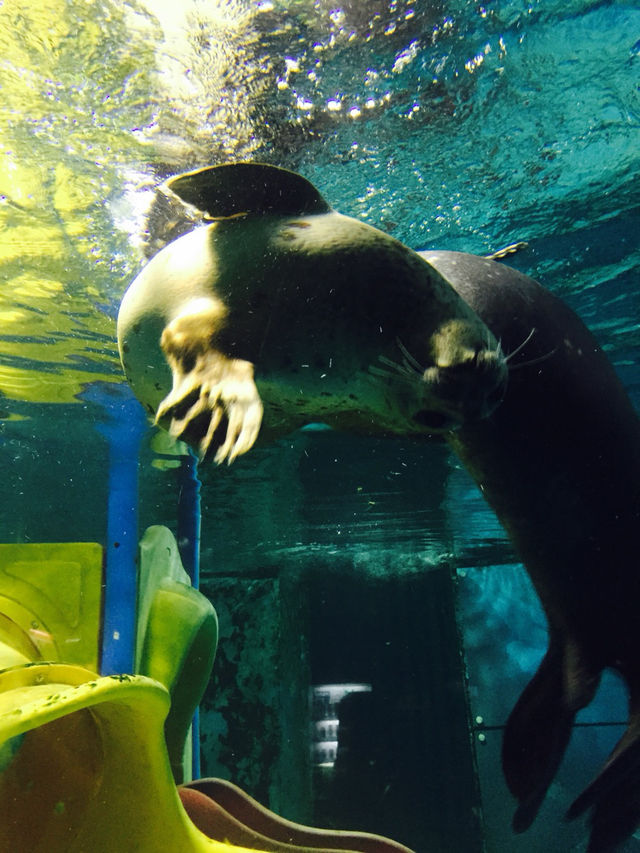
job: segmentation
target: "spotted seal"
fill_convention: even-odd
[[[204,212],[206,222],[172,242],[154,256],[127,290],[120,307],[117,329],[121,357],[128,382],[152,415],[176,437],[186,440],[203,455],[215,447],[215,462],[229,461],[250,449],[258,437],[271,440],[313,420],[363,434],[411,435],[438,432],[488,415],[503,397],[507,371],[497,340],[442,276],[408,247],[375,228],[334,211],[311,183],[293,172],[263,164],[239,163],[205,168],[169,179],[161,190]],[[376,375],[376,366],[404,360],[422,365],[420,382],[390,383]]]
[[[550,643],[542,662],[508,719],[503,742],[503,767],[509,787],[519,803],[514,820],[515,831],[525,830],[533,821],[563,757],[577,711],[592,701],[604,668],[610,667],[623,677],[629,692],[629,725],[601,772],[570,808],[569,818],[590,811],[591,835],[589,853],[610,853],[631,834],[640,820],[640,577],[637,539],[640,531],[640,420],[610,362],[577,315],[534,280],[502,264],[464,253],[434,251],[420,253],[456,290],[498,338],[509,360],[510,376],[504,400],[485,421],[463,425],[447,437],[507,531],[532,580],[546,612]]]

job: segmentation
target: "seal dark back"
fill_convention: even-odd
[[[504,739],[503,764],[509,787],[520,803],[513,823],[516,830],[526,829],[533,820],[564,754],[576,712],[592,699],[605,666],[618,670],[628,685],[630,700],[630,727],[601,774],[571,807],[571,818],[592,807],[590,852],[610,850],[630,834],[640,820],[640,794],[637,783],[640,760],[640,577],[637,540],[640,529],[640,421],[611,363],[577,315],[532,279],[504,265],[475,256],[451,252],[421,252],[422,257],[438,269],[493,332],[510,362],[506,398],[488,419],[465,426],[448,437],[451,445],[472,475],[508,533],[540,596],[549,624],[549,651],[509,718]]]

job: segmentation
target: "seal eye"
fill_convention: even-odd
[[[454,428],[459,423],[445,413],[426,410],[422,410],[413,416],[413,420],[419,425],[428,429],[435,430],[439,432]]]

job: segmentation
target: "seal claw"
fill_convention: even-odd
[[[262,420],[263,407],[256,390],[256,400],[235,401],[231,407],[226,409],[228,424],[225,442],[218,448],[213,460],[218,464],[226,460],[229,465],[239,456],[247,452],[253,445],[257,438]]]
[[[229,464],[238,456],[248,451],[256,441],[262,421],[263,406],[253,378],[253,363],[239,359],[231,359],[216,350],[201,353],[193,360],[190,355],[178,354],[167,349],[167,358],[173,373],[173,388],[157,409],[156,424],[166,424],[171,435],[196,446],[200,457],[206,456],[224,420],[226,424],[226,434],[214,457],[217,465],[226,460]]]

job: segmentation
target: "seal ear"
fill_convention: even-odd
[[[229,218],[242,215],[264,215],[268,214],[297,215],[327,213],[332,209],[312,184],[300,175],[282,168],[258,163],[242,162],[208,167],[178,175],[169,179],[162,185],[185,202],[194,206],[214,219]]]

